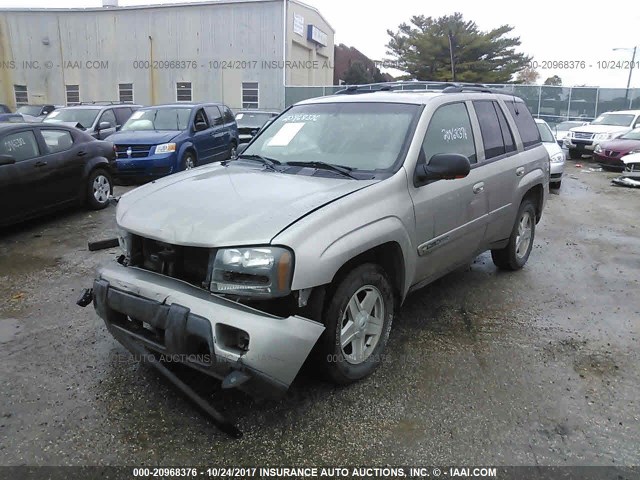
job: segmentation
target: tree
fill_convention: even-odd
[[[473,21],[464,21],[461,12],[456,14],[435,18],[422,16],[413,16],[410,24],[404,23],[399,26],[397,32],[386,30],[390,37],[387,54],[393,56],[401,69],[417,80],[480,82],[487,83],[505,83],[511,81],[513,75],[524,68],[532,59],[524,54],[515,52],[515,48],[520,45],[520,38],[506,36],[514,28],[508,25],[503,25],[487,32],[481,32]]]
[[[552,77],[548,77],[544,82],[544,85],[555,86],[561,86],[562,84],[562,78],[557,75],[553,75]]]
[[[344,79],[345,84],[352,85],[364,84],[371,83],[374,81],[373,75],[369,71],[362,62],[354,61],[349,67],[346,71],[344,75]]]
[[[516,78],[516,83],[531,84],[535,84],[539,77],[539,73],[534,69],[528,66],[526,66],[519,71]]]

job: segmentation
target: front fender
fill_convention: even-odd
[[[186,141],[179,145],[177,152],[177,161],[179,165],[180,160],[183,156],[187,149],[190,149],[194,151],[196,156],[196,161],[198,160],[199,154],[199,153],[194,144],[190,141]]]

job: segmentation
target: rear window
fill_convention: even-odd
[[[514,119],[525,149],[541,142],[540,133],[531,114],[525,104],[520,101],[506,101],[507,108]]]

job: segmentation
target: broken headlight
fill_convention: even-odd
[[[126,261],[130,260],[131,253],[132,249],[132,234],[123,229],[118,228],[118,241],[123,254],[124,254]]]
[[[287,296],[290,292],[294,261],[292,252],[284,248],[278,247],[246,247],[241,248],[230,248],[218,250],[212,263],[211,272],[210,290],[215,293],[252,297],[261,297],[265,298]]]

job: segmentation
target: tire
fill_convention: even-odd
[[[505,248],[497,250],[491,250],[491,253],[493,262],[499,269],[515,271],[523,267],[526,263],[531,252],[535,236],[536,216],[536,212],[534,204],[530,199],[525,198],[520,206],[512,232],[508,244]],[[520,239],[528,231],[528,242],[523,252],[522,248],[523,246]]]
[[[113,192],[113,182],[110,174],[104,170],[99,168],[92,171],[89,175],[87,181],[87,203],[90,208],[94,210],[98,210],[106,208],[109,204],[111,196]]]
[[[364,264],[354,269],[336,285],[323,313],[323,319],[326,329],[320,341],[319,350],[325,372],[331,381],[342,385],[350,384],[371,374],[380,365],[382,355],[387,343],[393,319],[394,293],[385,271],[379,266],[372,264]],[[371,317],[362,312],[372,312],[377,321],[371,323]],[[362,305],[366,298],[368,305]]]
[[[561,185],[561,181],[556,181],[558,182],[550,182],[550,187],[554,189],[560,189]]]
[[[192,152],[188,151],[182,156],[182,158],[180,163],[180,167],[181,171],[189,170],[196,167],[197,163],[195,155]]]
[[[580,150],[573,149],[569,149],[568,154],[569,152],[569,158],[573,160],[577,160],[582,158],[582,152],[578,151]]]
[[[233,141],[230,145],[229,150],[227,156],[227,160],[232,160],[236,158],[237,154],[237,146]]]

